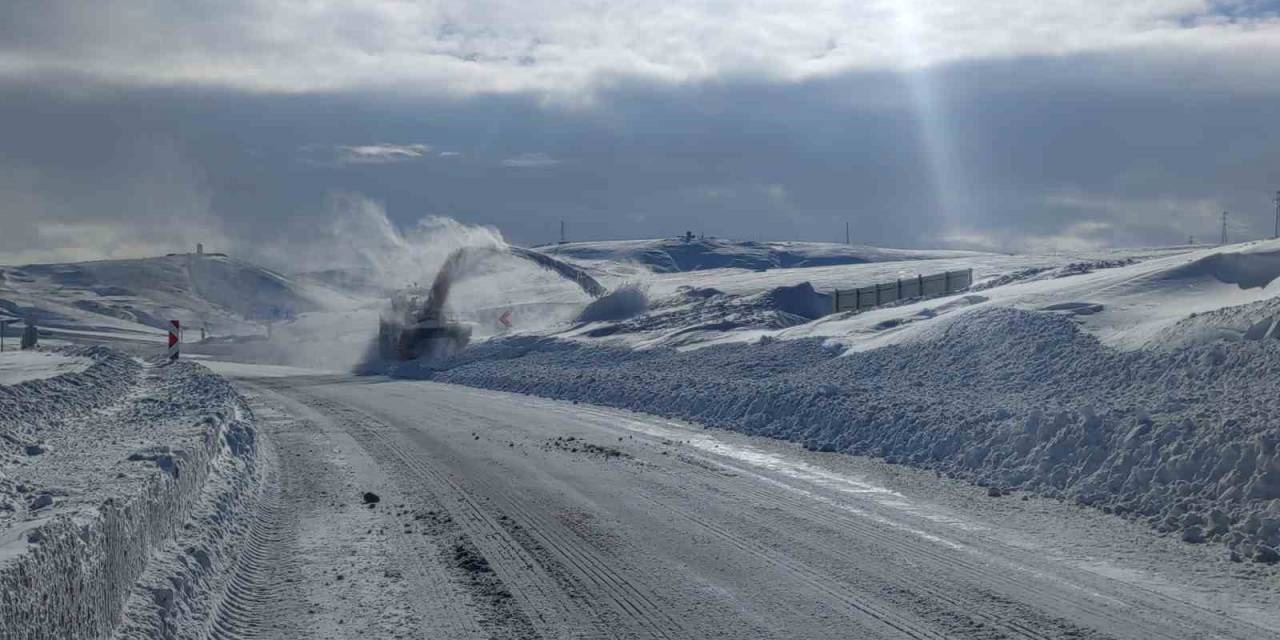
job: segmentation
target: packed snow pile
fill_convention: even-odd
[[[600,297],[588,304],[577,317],[577,322],[582,323],[617,321],[624,320],[643,313],[648,309],[649,303],[647,293],[641,285],[634,283],[627,283]]]
[[[116,632],[118,637],[174,637],[184,621],[204,619],[221,589],[226,565],[233,560],[262,483],[258,446],[248,412],[227,382],[191,362],[154,366],[100,347],[60,350],[60,355],[90,362],[83,370],[0,387],[0,617],[2,638],[102,638]]]
[[[831,296],[817,292],[810,283],[804,282],[796,285],[776,287],[755,296],[754,301],[757,306],[773,309],[809,320],[817,319],[832,312],[832,303]]]
[[[1152,340],[1152,348],[1171,348],[1196,343],[1274,340],[1280,340],[1280,296],[1251,303],[1223,308],[1201,313],[1191,313],[1187,319],[1174,326],[1159,332]]]
[[[803,324],[831,312],[831,296],[817,292],[808,281],[794,285],[777,287],[752,295],[733,295],[709,288],[683,288],[676,294],[656,301],[631,299],[625,314],[616,313],[627,299],[601,298],[578,317],[581,324],[561,333],[561,337],[576,339],[598,339],[616,336],[619,343],[642,348],[703,345],[728,335],[757,335],[761,331],[776,330]],[[624,288],[618,294],[635,297]]]
[[[39,445],[42,431],[57,432],[68,422],[84,418],[113,404],[128,392],[136,382],[139,366],[135,361],[103,348],[89,348],[18,352],[9,374],[10,379],[21,380],[14,384],[0,385],[0,455],[4,455],[4,469],[23,460],[19,452],[31,445]],[[35,364],[38,372],[44,373],[40,360],[89,363],[58,376],[28,375],[20,364]],[[5,360],[13,354],[6,352]],[[0,508],[0,518],[5,512]]]
[[[581,242],[539,247],[540,251],[560,257],[587,263],[615,262],[638,264],[655,273],[682,272],[726,268],[757,270],[812,267],[876,262],[965,257],[985,254],[964,251],[888,249],[866,246],[813,242],[760,242],[702,238],[696,239],[673,238],[648,240]]]
[[[1048,266],[1031,267],[1008,273],[999,274],[974,283],[968,290],[972,291],[980,291],[1019,282],[1052,279],[1090,273],[1096,270],[1130,266],[1139,261],[1131,257],[1117,259],[1074,262],[1061,266],[1054,267]]]

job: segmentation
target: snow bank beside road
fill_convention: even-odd
[[[28,446],[39,446],[46,434],[57,433],[66,424],[119,401],[136,383],[140,368],[137,362],[100,346],[51,352],[52,356],[92,362],[86,369],[48,378],[38,377],[15,384],[0,386],[0,469],[7,470],[24,456]],[[0,519],[4,518],[4,510],[0,507]]]
[[[70,355],[94,360],[84,371],[0,388],[0,621],[0,638],[99,638],[109,636],[124,617],[139,637],[171,637],[186,615],[205,611],[216,586],[215,577],[234,547],[259,481],[256,438],[248,413],[228,383],[191,362],[152,368],[104,348],[69,350]]]
[[[810,448],[871,455],[955,474],[1003,490],[1018,489],[1065,498],[1142,520],[1194,542],[1215,541],[1229,546],[1238,557],[1271,562],[1280,548],[1280,427],[1269,419],[1280,412],[1274,385],[1280,374],[1280,340],[1202,344],[1167,350],[1119,350],[1105,346],[1066,316],[1002,308],[973,310],[964,322],[952,322],[930,339],[838,357],[842,350],[815,340],[769,341],[753,345],[723,345],[694,351],[605,349],[572,342],[530,338],[496,341],[470,349],[435,371],[405,369],[400,372],[444,381],[633,409],[801,443]]]

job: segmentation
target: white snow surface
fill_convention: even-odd
[[[934,337],[946,326],[981,308],[1006,307],[1065,315],[1106,344],[1126,349],[1168,345],[1170,341],[1195,339],[1193,335],[1174,336],[1168,330],[1174,325],[1194,315],[1274,298],[1280,290],[1280,241],[1264,241],[1223,248],[1204,249],[1153,258],[1127,265],[1050,277],[1038,274],[978,292],[872,310],[861,314],[844,314],[777,333],[779,339],[823,337],[861,351],[910,340]],[[1158,335],[1160,344],[1152,344]]]
[[[875,455],[964,477],[1000,490],[1019,489],[1059,497],[1138,519],[1193,542],[1216,541],[1229,547],[1234,558],[1271,562],[1280,559],[1280,428],[1272,419],[1280,410],[1274,389],[1280,370],[1280,241],[1265,241],[1225,247],[1177,248],[1056,256],[996,256],[750,272],[738,269],[659,274],[646,282],[652,303],[645,314],[616,322],[593,322],[553,334],[529,332],[479,344],[449,360],[393,366],[393,373],[658,413],[720,427],[795,441],[812,448]],[[863,286],[911,268],[925,273],[973,267],[976,283],[968,292],[810,320],[803,310],[821,303],[837,277]]]
[[[861,350],[896,343],[943,324],[917,321],[984,304],[1033,309],[1059,304],[1102,303],[1103,313],[1089,318],[1085,326],[1114,343],[1137,346],[1164,326],[1194,310],[1206,310],[1258,300],[1272,294],[1267,290],[1240,290],[1238,286],[1217,280],[1209,272],[1175,274],[1174,269],[1223,251],[1215,248],[1172,247],[1039,255],[970,254],[962,258],[946,257],[758,271],[734,268],[651,274],[639,278],[623,265],[591,267],[611,286],[634,281],[642,282],[650,300],[650,313],[617,323],[574,325],[561,330],[560,337],[634,348],[674,347],[691,348],[726,342],[751,342],[765,337],[783,339],[821,337]],[[795,314],[776,305],[780,295],[797,302],[785,289],[808,283],[817,295],[799,307],[831,309],[830,291],[972,268],[976,286],[960,295],[901,303],[858,314],[831,315],[813,322],[814,314]],[[1265,254],[1278,248],[1265,243],[1255,246],[1234,246],[1225,251]],[[546,335],[545,327],[525,333]]]
[[[163,340],[170,320],[178,320],[195,336],[203,324],[215,335],[240,335],[264,333],[260,317],[276,310],[298,314],[329,307],[350,305],[350,299],[322,286],[299,283],[283,275],[234,258],[207,255],[200,257],[186,254],[155,258],[0,267],[0,312],[14,317],[34,319],[43,331],[156,341]]]
[[[211,342],[200,349],[219,358],[334,370],[365,359],[365,369],[629,408],[848,453],[874,455],[963,477],[1002,489],[1019,489],[1070,499],[1147,522],[1160,530],[1225,545],[1239,558],[1266,560],[1280,547],[1280,434],[1270,417],[1280,413],[1273,389],[1280,367],[1280,283],[1280,242],[1268,241],[1221,247],[1171,247],[1034,255],[1002,255],[965,252],[864,252],[859,248],[703,243],[690,259],[720,259],[689,264],[671,241],[569,244],[545,249],[584,266],[611,288],[642,291],[647,304],[574,322],[591,301],[570,284],[504,264],[467,280],[450,311],[479,317],[512,308],[512,330],[480,333],[472,347],[451,360],[394,366],[367,360],[377,318],[377,301],[333,300],[277,327],[270,341],[259,335]],[[975,286],[953,295],[903,302],[859,314],[823,315],[830,291],[961,269],[973,269]],[[46,307],[68,308],[68,295],[42,284],[26,268],[0,285],[37,301],[41,291],[57,293]],[[75,308],[65,326],[90,332],[114,319]],[[683,270],[665,270],[651,253],[659,248]],[[813,259],[783,262],[776,252],[782,247]],[[209,298],[185,295],[173,304],[212,305]],[[114,286],[100,270],[98,288]]]
[[[1240,557],[1272,562],[1280,545],[1280,429],[1270,417],[1280,413],[1274,382],[1280,375],[1280,340],[1217,342],[1166,349],[1118,350],[1083,331],[1068,315],[992,306],[938,331],[933,337],[851,354],[839,345],[817,339],[770,340],[754,344],[724,344],[695,350],[604,348],[581,342],[529,337],[490,341],[442,363],[408,363],[397,374],[618,407],[684,419],[712,426],[795,441],[813,449],[871,455],[949,473],[1003,490],[1018,489],[1063,498],[1143,520],[1162,531],[1176,532],[1191,541],[1218,541]]]
[[[630,264],[658,273],[683,272],[727,268],[759,270],[778,268],[798,268],[849,264],[983,256],[990,255],[972,251],[898,249],[816,242],[764,242],[715,239],[696,239],[687,242],[682,238],[580,242],[538,247],[539,251],[588,265],[615,264]]]
[[[56,352],[31,350],[19,351],[8,351],[0,352],[0,386],[17,384],[25,381],[47,379],[66,374],[80,372],[86,369],[92,361],[86,358],[78,357]]]
[[[172,637],[184,620],[202,620],[219,591],[226,564],[233,560],[260,483],[255,434],[249,415],[228,383],[192,362],[155,367],[100,346],[62,350],[61,355],[91,363],[80,371],[0,387],[0,621],[0,638]]]

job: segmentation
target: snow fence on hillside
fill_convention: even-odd
[[[818,340],[763,341],[758,344],[721,345],[692,351],[609,349],[547,338],[512,338],[479,345],[432,369],[416,364],[404,365],[398,373],[469,385],[626,408],[799,443],[811,449],[879,456],[889,461],[933,469],[1003,490],[1023,490],[1066,499],[1145,521],[1191,542],[1214,541],[1229,546],[1234,558],[1273,562],[1280,547],[1280,397],[1274,390],[1280,375],[1280,340],[1219,342],[1156,350],[1123,351],[1108,348],[1061,315],[994,307],[973,312],[967,321],[952,323],[932,339],[850,354]]]
[[[255,433],[247,410],[227,383],[199,365],[183,361],[169,366],[150,366],[103,348],[69,349],[66,353],[94,361],[84,372],[0,387],[0,621],[0,638],[103,638],[115,633],[131,637],[177,637],[180,621],[206,615],[250,509],[260,484]]]

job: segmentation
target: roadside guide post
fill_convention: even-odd
[[[171,320],[168,333],[168,358],[171,363],[179,359],[179,340],[180,324],[179,320]]]

